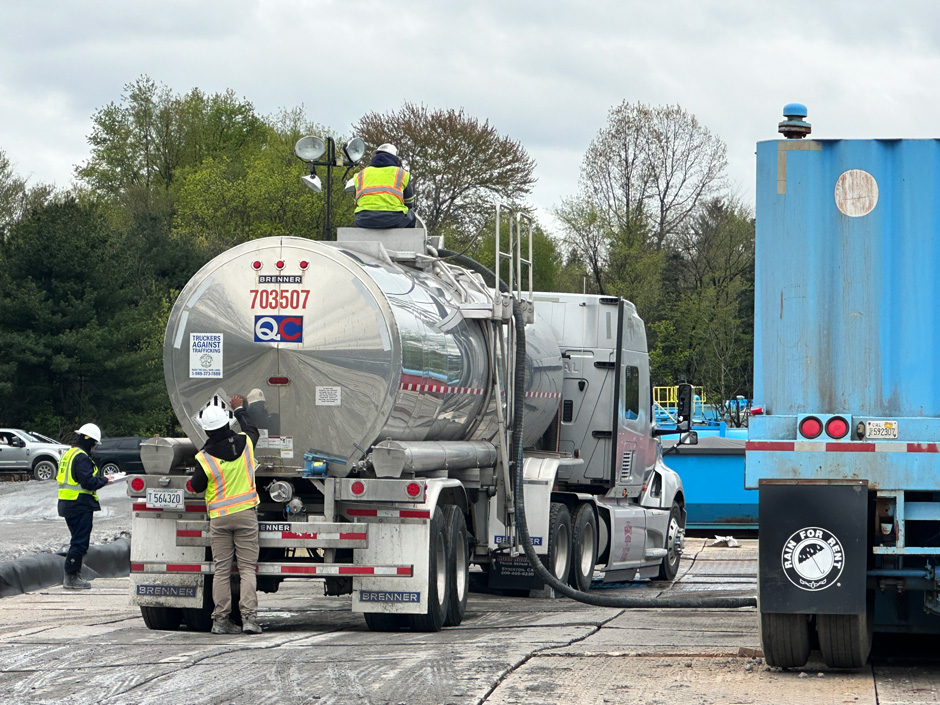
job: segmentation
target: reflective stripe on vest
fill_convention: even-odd
[[[215,518],[254,507],[260,502],[255,485],[254,471],[256,467],[252,441],[244,434],[239,434],[245,436],[246,446],[240,457],[231,461],[221,460],[201,450],[195,457],[206,472],[208,479],[208,484],[205,495],[207,508],[210,518]]]
[[[401,167],[368,167],[359,172],[356,178],[356,212],[365,210],[372,211],[394,211],[407,212],[408,209],[404,202],[404,190],[407,185],[408,173]]]
[[[79,447],[70,447],[59,461],[57,476],[58,490],[58,500],[75,501],[82,494],[87,494],[98,500],[97,492],[85,490],[80,484],[75,481],[72,475],[72,464],[75,458],[81,454],[88,455]],[[97,476],[100,471],[92,460],[93,470],[93,475]]]

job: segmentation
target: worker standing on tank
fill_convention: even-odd
[[[58,514],[65,519],[71,535],[71,539],[64,566],[63,587],[67,589],[90,589],[90,582],[81,578],[82,562],[89,548],[94,512],[101,510],[96,491],[107,484],[112,477],[102,475],[90,456],[92,449],[101,439],[101,432],[98,426],[92,423],[85,423],[76,432],[77,440],[62,457],[59,463],[57,475],[58,489]]]
[[[242,631],[246,633],[262,633],[257,620],[256,571],[259,552],[259,533],[257,511],[259,499],[255,484],[255,447],[260,433],[244,409],[245,399],[236,394],[230,398],[231,408],[216,395],[199,413],[198,422],[208,435],[208,439],[196,456],[198,467],[190,481],[196,493],[204,490],[210,526],[210,543],[215,564],[212,594],[214,604],[212,634],[236,634],[240,630],[230,619],[232,607],[231,574],[233,557],[237,562],[240,580],[239,608],[242,616]],[[236,419],[243,432],[235,433],[230,426]]]
[[[356,227],[378,229],[405,228],[415,228],[416,218],[413,209],[415,198],[409,172],[403,168],[396,145],[385,143],[378,147],[369,165],[354,177],[356,190],[356,206],[354,223]]]

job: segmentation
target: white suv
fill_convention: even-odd
[[[0,429],[0,471],[29,471],[36,480],[51,480],[56,477],[59,460],[70,447],[43,435],[18,429]]]

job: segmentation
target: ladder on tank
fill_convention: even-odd
[[[494,314],[493,334],[487,336],[487,345],[497,410],[499,466],[502,474],[504,491],[499,507],[503,522],[507,529],[507,542],[513,556],[521,551],[515,543],[516,530],[514,508],[512,468],[511,443],[512,423],[517,403],[525,403],[515,397],[516,354],[517,332],[513,309],[518,305],[524,325],[534,322],[533,281],[533,221],[530,215],[497,203],[494,245],[494,272],[496,279],[494,283],[492,304],[494,313],[502,308],[504,315],[498,319]],[[508,213],[509,219],[507,250],[503,252],[501,226],[504,212]],[[503,263],[507,264],[506,291],[501,291]],[[526,242],[527,257],[523,257],[523,238]],[[505,398],[505,405],[498,402]],[[523,286],[525,267],[525,287]]]

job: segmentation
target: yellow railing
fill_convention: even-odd
[[[653,388],[654,413],[663,414],[674,422],[678,421],[676,417],[678,400],[678,386],[658,386]],[[693,418],[703,418],[706,402],[704,388],[700,386],[693,386],[693,405],[692,414]]]

